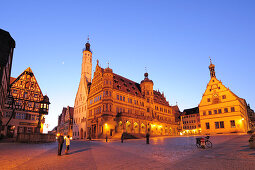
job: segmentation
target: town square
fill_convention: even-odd
[[[255,97],[254,88],[255,78],[254,74],[255,2],[248,0],[244,2],[238,1],[204,1],[200,0],[184,1],[168,0],[150,1],[143,0],[135,1],[85,1],[79,0],[75,2],[61,1],[28,1],[1,2],[0,21],[0,148],[0,169],[206,169],[255,169]]]

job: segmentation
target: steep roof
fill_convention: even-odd
[[[199,113],[199,107],[193,107],[195,108],[186,109],[183,111],[184,115],[196,114]]]
[[[16,79],[17,78],[11,77],[10,78],[10,84],[12,84]]]

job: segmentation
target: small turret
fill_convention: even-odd
[[[211,57],[210,59],[210,63],[209,67],[211,79],[212,77],[216,77],[215,72],[215,66],[216,65],[212,64]]]

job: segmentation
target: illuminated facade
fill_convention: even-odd
[[[57,132],[62,134],[66,136],[69,135],[69,136],[73,136],[73,116],[74,108],[69,106],[62,108],[62,113],[59,115],[58,120]]]
[[[86,132],[87,126],[86,122],[87,110],[87,105],[88,89],[91,82],[92,66],[92,53],[90,49],[90,45],[89,42],[87,42],[83,51],[82,65],[80,82],[79,85],[75,100],[74,106],[73,125],[73,139],[84,139],[86,136]]]
[[[199,109],[201,124],[202,134],[211,134],[234,133],[238,133],[247,132],[249,129],[249,123],[247,113],[247,105],[245,100],[239,97],[233,93],[230,89],[225,87],[222,82],[217,79],[215,73],[215,66],[211,62],[209,67],[211,78],[207,86],[199,105]]]
[[[196,108],[186,109],[184,110],[181,116],[181,122],[180,122],[182,129],[181,135],[193,135],[200,134],[201,132],[200,118],[199,109],[198,107],[194,107]]]
[[[148,78],[148,73],[145,73],[145,77],[140,84],[114,73],[109,67],[104,69],[99,66],[99,60],[97,63],[92,82],[90,86],[88,100],[87,128],[88,136],[94,138],[101,138],[107,136],[105,135],[119,137],[124,132],[143,136],[148,132],[152,135],[177,135],[177,127],[178,125],[175,121],[174,111],[179,109],[173,109],[166,100],[165,95],[157,91],[153,90],[153,81]]]
[[[11,77],[10,88],[10,95],[14,98],[11,101],[9,97],[5,103],[3,123],[4,127],[4,135],[11,137],[15,137],[19,133],[32,133],[36,132],[38,124],[38,120],[41,119],[41,125],[40,132],[43,132],[44,117],[43,113],[40,118],[39,114],[41,101],[45,100],[49,101],[48,97],[43,95],[40,88],[38,83],[30,67],[28,67],[25,71],[16,78]],[[47,109],[45,113],[48,114],[48,107]],[[9,118],[13,115],[12,119]],[[7,121],[8,125],[6,127]]]

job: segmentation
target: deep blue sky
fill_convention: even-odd
[[[255,78],[254,74],[255,54],[255,1],[219,0],[210,1],[206,0],[182,0],[170,1],[156,0],[96,1],[98,2],[81,0],[71,1],[66,0],[56,1],[18,1],[0,1],[0,28],[9,31],[16,42],[11,76],[16,77],[28,67],[32,69],[38,81],[43,93],[48,95],[51,103],[49,115],[46,120],[50,125],[50,129],[57,125],[57,117],[61,112],[64,106],[73,106],[79,82],[81,69],[82,53],[88,34],[90,35],[90,41],[93,52],[93,70],[98,58],[101,66],[106,68],[108,60],[114,72],[137,82],[142,81],[146,66],[149,73],[149,78],[154,81],[154,88],[164,92],[171,105],[178,103],[181,110],[197,106],[200,101],[210,77],[208,68],[210,55],[216,67],[216,76],[238,96],[246,99],[253,109],[255,108],[255,94],[254,90]]]

